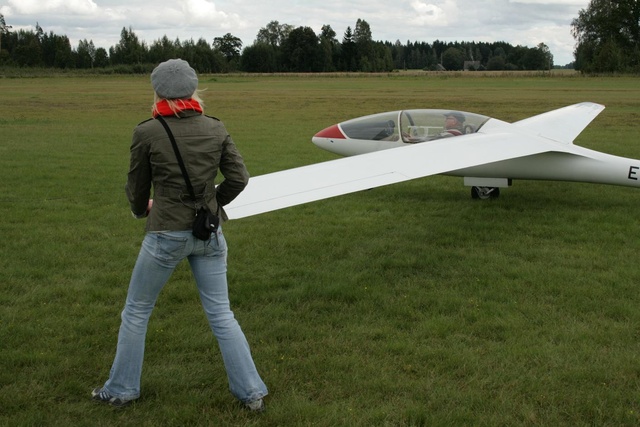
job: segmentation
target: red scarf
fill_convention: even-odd
[[[193,99],[186,99],[184,100],[176,100],[176,111],[172,110],[167,100],[162,100],[157,103],[154,107],[153,113],[153,117],[162,116],[170,116],[175,115],[180,112],[190,110],[195,111],[199,113],[203,113],[203,109],[199,102]]]

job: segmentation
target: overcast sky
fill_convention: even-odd
[[[82,39],[92,40],[97,47],[108,48],[117,44],[123,27],[131,27],[136,35],[148,44],[166,35],[172,40],[204,39],[211,43],[213,39],[229,33],[241,39],[244,46],[252,45],[259,30],[272,21],[297,26],[309,26],[319,35],[322,25],[331,25],[340,42],[348,26],[354,29],[357,19],[364,19],[370,26],[374,40],[395,42],[420,41],[431,43],[435,40],[448,41],[505,41],[511,44],[532,47],[544,42],[553,53],[555,64],[563,65],[573,61],[574,40],[570,33],[572,20],[590,4],[588,0],[339,0],[128,0],[0,0],[0,12],[12,29],[35,29],[36,22],[47,32],[68,36],[74,49]]]

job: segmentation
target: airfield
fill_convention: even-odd
[[[460,177],[434,176],[228,222],[223,227],[229,246],[229,285],[232,307],[250,343],[258,370],[269,388],[267,412],[257,417],[242,410],[231,395],[217,345],[204,316],[187,262],[180,266],[162,293],[149,323],[140,401],[120,412],[91,402],[90,391],[104,382],[112,362],[129,278],[143,235],[144,222],[132,220],[124,192],[132,128],[149,117],[153,98],[148,76],[61,75],[53,77],[0,78],[0,328],[0,425],[249,425],[253,426],[636,425],[640,423],[640,191],[630,188],[567,182],[516,181],[495,200],[472,200]],[[332,124],[368,114],[402,109],[441,108],[479,113],[510,122],[587,100],[607,107],[575,141],[579,146],[640,160],[640,77],[587,77],[565,71],[546,73],[420,73],[305,75],[200,75],[206,114],[220,118],[229,130],[253,176],[339,158],[312,145],[311,136]]]

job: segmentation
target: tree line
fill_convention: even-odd
[[[514,46],[506,42],[446,42],[437,40],[430,44],[425,42],[382,42],[373,40],[371,28],[365,20],[358,19],[354,28],[348,27],[340,40],[330,25],[323,26],[319,35],[309,27],[298,27],[273,21],[260,29],[253,44],[245,47],[240,39],[229,33],[215,38],[210,42],[205,39],[171,40],[165,36],[148,44],[137,36],[131,27],[122,29],[119,42],[107,49],[95,46],[92,40],[81,40],[74,49],[67,36],[48,33],[36,23],[36,30],[12,30],[0,13],[0,65],[24,67],[50,67],[64,69],[104,68],[114,72],[148,72],[153,65],[168,59],[179,57],[185,59],[200,73],[221,73],[239,71],[254,73],[297,72],[386,72],[398,69],[451,70],[545,70],[553,67],[553,55],[543,42],[536,47]]]

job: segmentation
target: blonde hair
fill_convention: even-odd
[[[154,90],[154,103],[152,109],[152,113],[157,114],[157,104],[162,101],[166,101],[167,104],[173,113],[178,116],[179,112],[183,110],[186,105],[186,101],[190,99],[195,101],[199,103],[201,107],[205,106],[204,102],[199,94],[205,90],[196,90],[189,98],[181,99],[167,99],[160,97]]]

